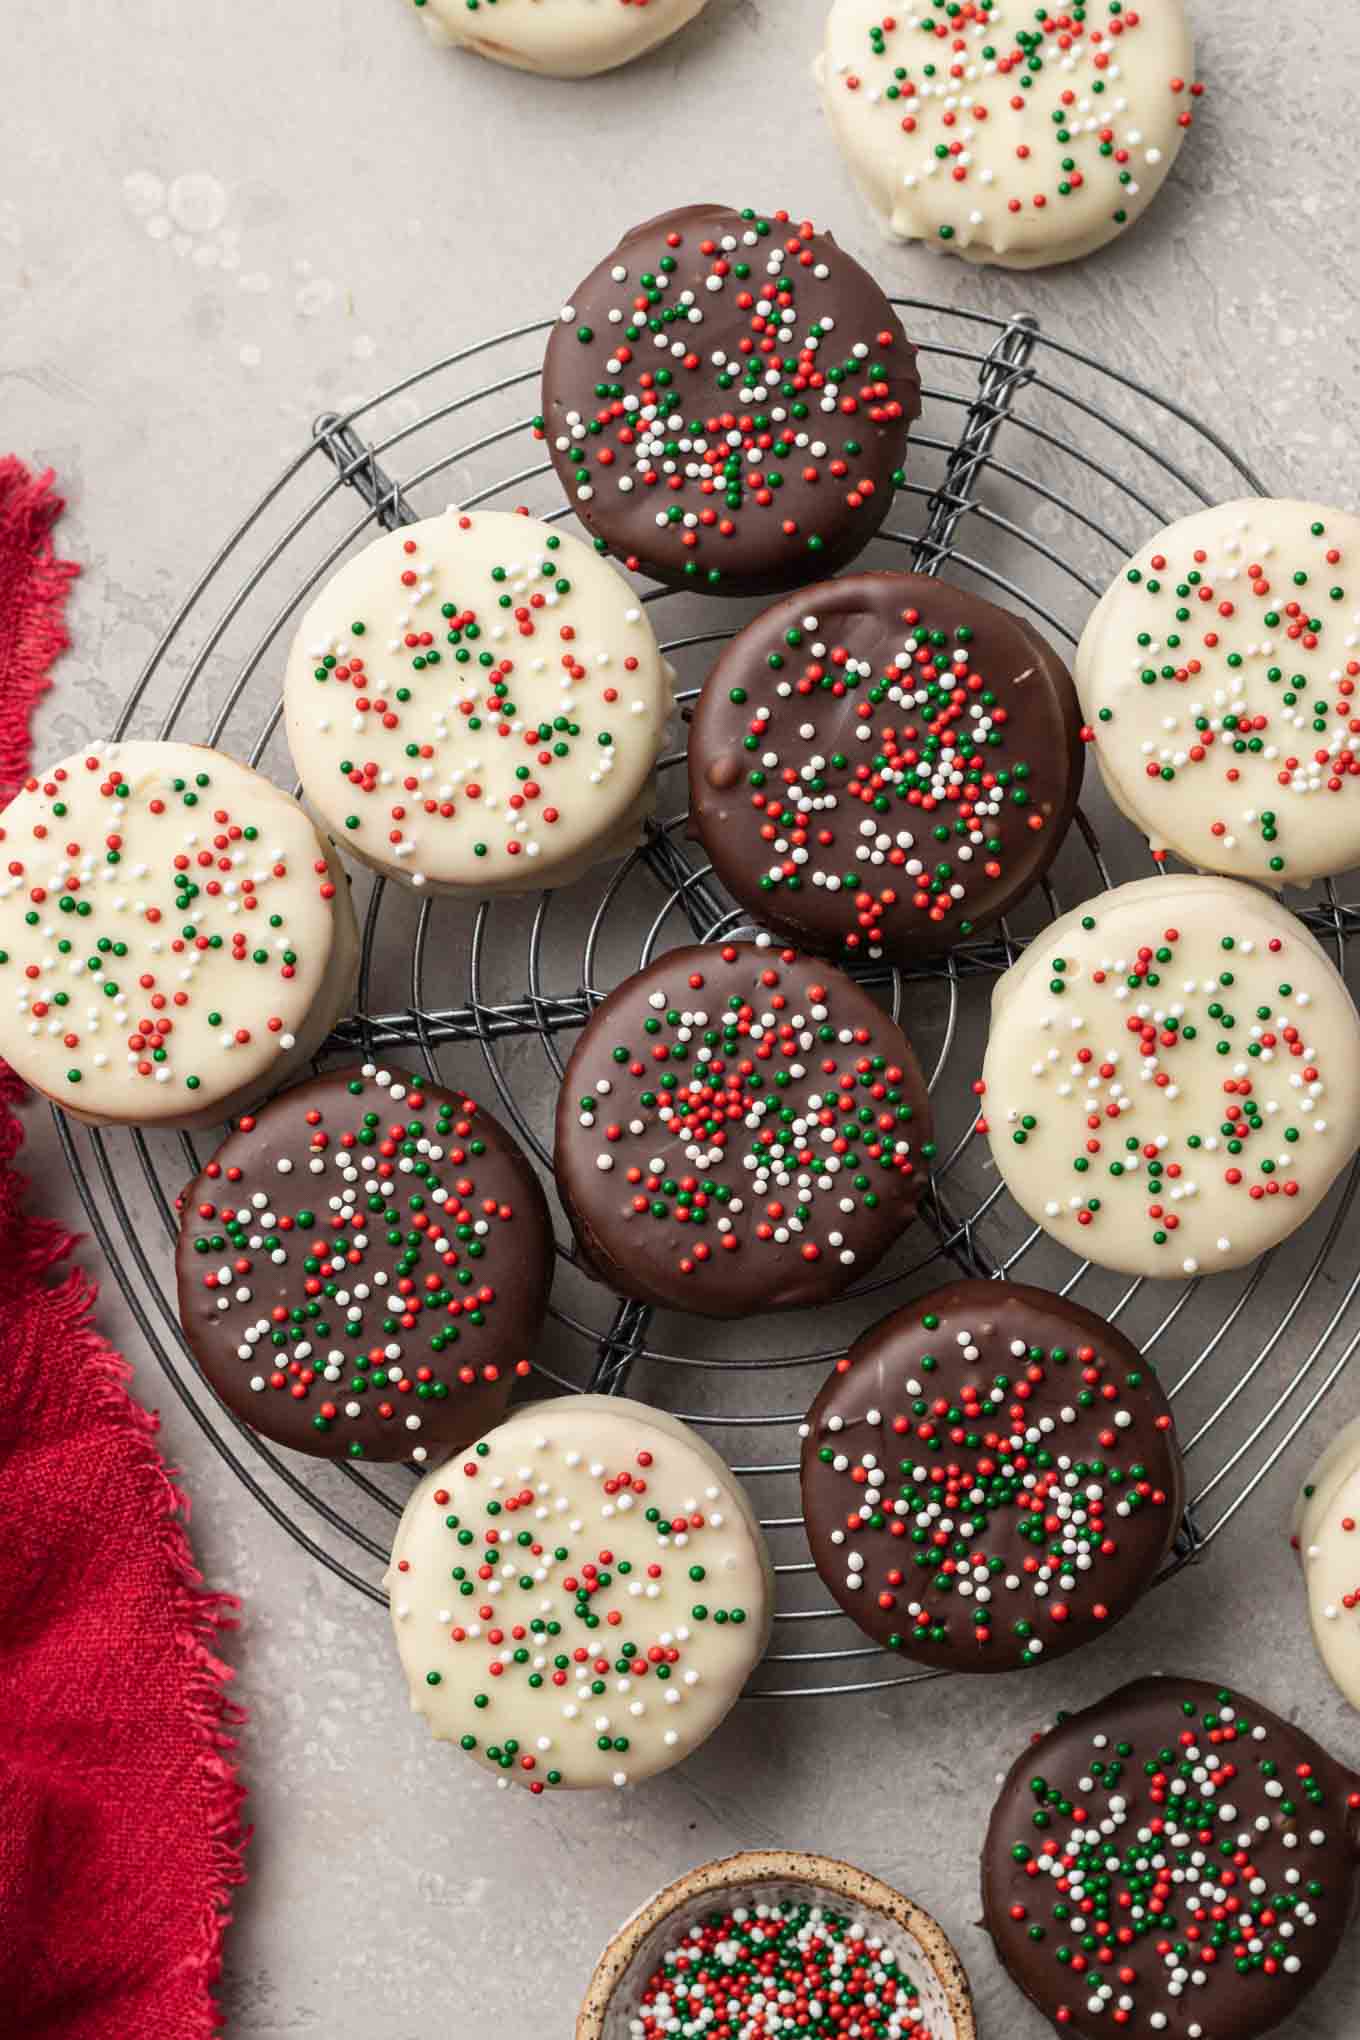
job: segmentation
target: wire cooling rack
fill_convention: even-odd
[[[1246,1272],[1185,1284],[1128,1282],[1076,1261],[1030,1225],[1006,1194],[972,1125],[991,988],[1030,936],[1068,906],[1148,868],[1146,845],[1093,787],[1047,883],[1001,928],[916,972],[861,972],[904,1024],[930,1074],[942,1154],[928,1202],[890,1261],[835,1307],[720,1326],[616,1298],[582,1270],[559,1215],[555,1296],[537,1365],[537,1391],[624,1390],[683,1416],[720,1447],[750,1489],[774,1551],[780,1590],[774,1643],[751,1690],[766,1697],[869,1691],[921,1675],[874,1650],[829,1602],[809,1559],[797,1502],[798,1422],[828,1369],[865,1323],[958,1273],[1014,1276],[1079,1296],[1151,1351],[1175,1400],[1194,1496],[1173,1563],[1181,1565],[1223,1532],[1297,1435],[1360,1345],[1360,1256],[1344,1240],[1360,1164],[1296,1239]],[[918,298],[897,299],[926,371],[926,411],[912,441],[908,482],[865,563],[948,575],[1026,613],[1059,645],[1071,645],[1118,564],[1159,526],[1203,504],[1265,491],[1220,437],[1173,403],[1021,317],[1007,320]],[[512,1122],[549,1181],[552,1107],[574,1033],[607,990],[664,948],[750,928],[686,837],[683,725],[715,650],[754,606],[650,588],[643,597],[679,678],[677,740],[660,765],[658,817],[632,855],[562,892],[466,907],[354,875],[363,933],[358,1012],[335,1033],[323,1061],[371,1054],[465,1085]],[[287,783],[293,774],[280,733],[280,678],[291,633],[314,588],[374,533],[448,505],[520,507],[553,521],[571,515],[529,429],[547,320],[466,347],[343,416],[326,416],[190,589],[128,697],[113,734],[192,738],[222,747]],[[374,1600],[410,1470],[327,1465],[278,1452],[222,1409],[204,1387],[177,1325],[172,1262],[176,1196],[210,1150],[184,1135],[92,1130],[57,1114],[60,1136],[95,1233],[172,1388],[249,1494],[329,1572]],[[1344,969],[1360,909],[1331,886],[1291,900]]]

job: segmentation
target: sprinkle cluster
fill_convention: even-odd
[[[463,882],[474,883],[481,859],[490,876],[542,858],[545,866],[580,847],[580,836],[600,830],[637,789],[637,719],[647,725],[648,758],[657,711],[654,645],[642,611],[618,585],[617,635],[636,644],[618,654],[590,617],[589,591],[577,588],[563,561],[561,538],[525,521],[523,550],[486,567],[472,548],[461,565],[458,547],[435,525],[418,526],[400,542],[378,607],[308,642],[314,688],[305,718],[332,751],[337,735],[345,740],[323,786],[326,806],[355,845],[420,888],[451,854],[438,843],[444,825],[456,822],[470,858]],[[453,531],[470,535],[486,522],[461,513],[448,520]],[[629,785],[615,796],[610,782],[617,769]]]
[[[1250,1706],[1223,1690],[1214,1704],[1172,1699],[1138,1734],[1098,1733],[1091,1737],[1085,1772],[1074,1781],[1034,1775],[1027,1786],[1033,1810],[1010,1851],[1024,1894],[1008,1910],[1040,1962],[1049,1961],[1064,1974],[1053,1987],[1070,1991],[1054,2014],[1060,2024],[1102,2013],[1115,2025],[1162,2033],[1172,2024],[1195,2040],[1229,2029],[1222,2022],[1225,1991],[1249,1990],[1251,1979],[1300,1975],[1329,1875],[1343,1875],[1347,1802],[1323,1782],[1290,1739],[1252,1719]]]
[[[1231,1253],[1230,1213],[1240,1200],[1293,1199],[1305,1188],[1310,1147],[1328,1133],[1322,1052],[1309,1039],[1310,992],[1286,977],[1285,941],[1224,934],[1218,938],[1219,968],[1209,976],[1187,976],[1178,955],[1182,931],[1173,924],[1119,955],[1096,950],[1092,968],[1063,953],[1050,957],[1049,1001],[1036,1027],[1054,1042],[1031,1067],[1032,1097],[1004,1106],[1005,1136],[1019,1148],[1061,1126],[1052,1146],[1077,1136],[1067,1160],[1075,1185],[1055,1184],[1045,1215],[1071,1214],[1082,1227],[1139,1225],[1143,1238],[1172,1257],[1187,1206],[1202,1197],[1227,1214],[1216,1251]],[[1181,1261],[1185,1273],[1199,1272],[1192,1255]],[[1095,931],[1096,917],[1085,915],[1080,928]],[[1184,1096],[1185,1108],[1167,1113]]]
[[[732,1546],[723,1490],[712,1480],[690,1493],[694,1464],[656,1440],[610,1460],[554,1440],[545,1432],[497,1454],[495,1433],[429,1494],[425,1505],[441,1519],[437,1546],[452,1561],[433,1580],[401,1536],[392,1579],[393,1614],[399,1630],[432,1611],[440,1637],[423,1676],[428,1689],[452,1685],[466,1711],[459,1746],[538,1795],[552,1787],[603,1782],[626,1786],[636,1761],[645,1775],[658,1767],[651,1749],[680,1753],[692,1738],[685,1706],[705,1680],[704,1658],[730,1630],[732,1660],[745,1659],[744,1625],[761,1617],[723,1592]]]
[[[1319,832],[1338,830],[1334,803],[1316,797],[1346,795],[1348,817],[1360,802],[1360,596],[1346,591],[1347,562],[1323,519],[1313,519],[1280,559],[1281,546],[1243,519],[1215,545],[1154,552],[1145,566],[1130,566],[1117,610],[1120,641],[1102,651],[1102,663],[1115,681],[1116,704],[1097,707],[1092,730],[1097,746],[1109,745],[1111,768],[1184,790],[1209,782],[1208,838],[1190,837],[1186,848],[1216,868],[1231,869],[1242,839],[1261,843],[1268,872],[1288,878],[1290,830],[1305,823],[1301,801]],[[1326,869],[1341,869],[1360,846],[1360,824],[1349,820],[1353,850],[1340,843]],[[1097,698],[1106,693],[1097,670],[1092,681]],[[1303,859],[1302,878],[1314,875],[1313,859]],[[1180,800],[1176,809],[1189,822],[1193,812]]]
[[[504,1283],[517,1252],[514,1205],[500,1194],[488,1195],[488,1145],[479,1129],[476,1103],[463,1094],[424,1090],[370,1064],[341,1084],[310,1086],[295,1145],[265,1137],[279,1114],[298,1111],[292,1094],[237,1124],[241,1136],[262,1130],[256,1167],[215,1158],[199,1178],[200,1197],[183,1216],[193,1253],[204,1264],[197,1281],[233,1338],[253,1395],[286,1397],[311,1409],[312,1428],[323,1437],[374,1425],[403,1435],[408,1457],[423,1463],[428,1449],[419,1439],[434,1403],[530,1369],[528,1359],[478,1358],[502,1347],[493,1266]],[[357,1435],[343,1442],[346,1455],[357,1460],[369,1449]],[[251,1146],[236,1139],[223,1151],[230,1157],[252,1156]]]
[[[872,24],[861,65],[840,72],[837,88],[892,111],[902,134],[916,145],[901,184],[910,192],[939,180],[979,190],[969,225],[984,224],[983,203],[999,179],[1009,214],[1046,213],[1093,184],[1106,196],[1113,227],[1124,227],[1137,210],[1140,172],[1159,170],[1164,151],[1141,132],[1151,110],[1126,96],[1121,59],[1124,47],[1144,26],[1143,14],[1123,0],[1079,0],[1063,10],[1023,8],[1002,0],[953,0],[932,8],[915,5]],[[992,169],[984,145],[988,124],[1003,108],[1019,118],[1020,140],[1007,140],[1014,157],[1009,172]],[[1189,102],[1204,88],[1175,75],[1165,82],[1182,129],[1192,124]],[[955,239],[956,227],[942,222],[935,231],[944,245]],[[997,80],[1011,88],[999,106]]]
[[[1141,1460],[1132,1406],[1146,1377],[1115,1364],[1089,1344],[1041,1346],[1017,1337],[1006,1341],[1006,1371],[989,1376],[979,1336],[965,1326],[953,1335],[954,1354],[923,1353],[891,1403],[850,1419],[832,1409],[815,1427],[817,1462],[844,1480],[846,1513],[829,1538],[845,1568],[834,1584],[879,1632],[895,1619],[903,1624],[885,1637],[890,1648],[969,1641],[985,1652],[999,1629],[1019,1641],[1019,1662],[1032,1665],[1070,1620],[1104,1622],[1110,1614],[1102,1595],[1123,1593],[1121,1524],[1146,1509],[1165,1512],[1171,1499]],[[928,1335],[941,1331],[941,1318],[928,1310],[919,1321]],[[866,1444],[852,1447],[846,1428],[867,1430]],[[853,1375],[853,1357],[838,1362],[837,1373]],[[1169,1432],[1171,1418],[1159,1414],[1155,1427]]]
[[[894,381],[914,369],[900,334],[885,323],[874,331],[841,333],[831,311],[804,311],[801,300],[835,301],[820,286],[836,283],[831,244],[782,212],[767,220],[745,208],[739,229],[710,233],[673,227],[659,237],[656,258],[633,273],[620,261],[610,272],[617,291],[600,334],[568,304],[559,315],[596,367],[593,411],[569,409],[552,447],[578,506],[654,492],[654,525],[679,539],[686,577],[715,586],[724,578],[723,546],[753,519],[763,520],[771,536],[816,558],[826,548],[831,516],[861,509],[876,493],[875,460],[865,457],[864,428],[906,428],[912,414],[895,392]],[[697,288],[679,283],[678,271],[694,272],[696,252],[703,268]],[[845,257],[859,293],[868,281]],[[628,567],[646,566],[646,559],[629,556]]]
[[[1045,819],[1032,799],[1030,781],[1043,762],[1006,755],[1009,714],[977,663],[969,625],[938,630],[918,608],[904,610],[902,639],[878,667],[823,636],[815,614],[785,632],[784,648],[768,654],[776,705],[754,705],[742,747],[754,757],[745,776],[770,862],[759,881],[764,892],[796,894],[808,884],[848,895],[844,946],[851,956],[881,957],[884,939],[916,924],[948,927],[964,938],[974,930],[969,908],[978,890],[1004,882],[1018,837],[1043,832]],[[745,705],[749,690],[734,686],[730,702]]]
[[[10,947],[0,950],[0,981],[10,983],[9,1019],[18,1037],[57,1042],[68,1059],[63,1079],[74,1104],[87,1077],[103,1087],[120,1067],[136,1082],[192,1094],[202,1088],[209,1054],[258,1063],[262,1043],[289,1050],[302,1003],[293,982],[314,968],[298,903],[306,892],[329,906],[337,891],[318,842],[308,870],[282,840],[276,790],[256,808],[223,793],[220,767],[128,773],[117,749],[84,755],[27,780],[1,831],[0,922]],[[137,746],[139,752],[169,751],[179,760],[208,756],[187,746]]]
[[[903,1068],[876,1050],[869,1026],[838,1024],[832,984],[814,981],[801,990],[796,951],[782,950],[759,970],[755,996],[731,991],[714,1008],[706,996],[711,972],[696,967],[671,987],[651,990],[639,1025],[627,1023],[621,1003],[595,1026],[589,1065],[578,1069],[591,1086],[577,1097],[577,1124],[595,1139],[594,1167],[606,1177],[620,1167],[631,1194],[626,1202],[638,1224],[666,1229],[677,1273],[695,1277],[730,1256],[797,1242],[802,1259],[812,1264],[830,1255],[843,1269],[853,1267],[855,1216],[878,1208],[887,1180],[913,1182],[934,1148],[914,1138]],[[717,952],[724,965],[738,962],[740,946],[726,944]]]
[[[930,2040],[930,2028],[921,2017],[919,1994],[879,1931],[868,1923],[814,1904],[777,1901],[713,1912],[666,1950],[630,2009],[629,2033],[637,2040],[777,2040],[777,2036],[812,2040]]]

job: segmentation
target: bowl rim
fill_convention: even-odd
[[[796,1850],[760,1849],[715,1859],[686,1873],[659,1891],[614,1934],[596,1966],[576,2023],[575,2040],[601,2040],[614,1995],[642,1943],[665,1919],[698,1896],[768,1884],[808,1883],[827,1890],[855,1906],[865,1906],[894,1921],[915,1939],[941,1988],[955,2028],[955,2040],[978,2040],[971,1988],[962,1962],[950,1939],[932,1915],[885,1881],[838,1858]]]

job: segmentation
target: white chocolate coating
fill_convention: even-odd
[[[586,1394],[530,1406],[423,1480],[399,1523],[387,1578],[394,1628],[415,1711],[425,1716],[436,1739],[460,1741],[499,1777],[537,1789],[626,1785],[667,1769],[695,1749],[725,1717],[766,1647],[772,1614],[773,1572],[755,1515],[720,1456],[680,1421],[624,1399]]]
[[[1342,1428],[1321,1457],[1300,1494],[1294,1510],[1292,1532],[1306,1584],[1310,1620],[1317,1649],[1332,1682],[1352,1706],[1360,1710],[1360,1418]]]
[[[984,1071],[984,1109],[994,1160],[1011,1193],[1034,1221],[1070,1249],[1107,1268],[1150,1276],[1183,1277],[1245,1266],[1303,1224],[1360,1145],[1360,1017],[1335,966],[1303,924],[1260,889],[1215,877],[1172,877],[1142,880],[1099,896],[1053,923],[995,986]]]
[[[1360,1707],[1360,1418],[1355,1418],[1332,1439],[1298,1495],[1292,1529],[1309,1601],[1309,1621],[1313,1626],[1313,1641],[1330,1680],[1354,1707]]]
[[[347,878],[300,805],[258,773],[222,754],[191,744],[146,741],[91,745],[29,781],[3,814],[4,866],[0,876],[0,1051],[26,1081],[77,1116],[95,1123],[206,1126],[244,1109],[309,1062],[351,999],[359,946]]]
[[[1360,516],[1306,502],[1252,499],[1204,509],[1160,531],[1122,570],[1090,617],[1073,668],[1098,763],[1111,797],[1158,849],[1169,848],[1197,867],[1280,887],[1339,874],[1360,861]]]
[[[674,35],[700,13],[707,0],[482,0],[471,8],[466,0],[415,0],[419,15],[434,43],[455,45],[515,68],[566,78],[587,77],[629,63]]]
[[[1076,259],[1104,245],[1137,219],[1157,195],[1179,152],[1191,111],[1193,46],[1182,0],[1142,0],[1136,8],[1115,0],[1088,0],[1084,29],[1063,14],[1048,27],[1025,0],[967,0],[952,18],[918,0],[891,10],[880,0],[832,0],[818,72],[831,129],[854,176],[888,236],[977,261],[1024,269]]]
[[[634,844],[654,797],[654,770],[671,704],[671,680],[643,607],[618,570],[575,537],[514,513],[452,511],[380,537],[340,568],[306,612],[290,653],[285,681],[286,732],[308,802],[348,853],[413,887],[478,895],[564,886],[600,860]]]

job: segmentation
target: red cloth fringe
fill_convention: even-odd
[[[70,583],[79,574],[78,564],[55,558],[51,529],[65,506],[54,490],[52,469],[33,475],[15,455],[0,457],[0,800],[9,801],[29,770],[31,717],[38,699],[50,687],[50,667],[70,643],[63,616]]]

